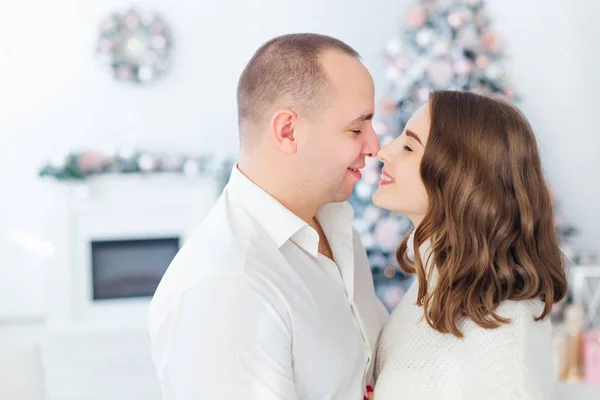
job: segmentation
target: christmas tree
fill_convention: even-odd
[[[498,35],[492,28],[485,12],[483,0],[420,0],[408,8],[400,35],[390,40],[385,47],[384,62],[386,75],[390,82],[389,92],[381,101],[377,109],[378,117],[374,124],[383,146],[400,135],[412,113],[427,101],[431,90],[462,90],[499,95],[512,101],[517,99],[507,80],[503,64],[502,46]],[[396,258],[396,248],[413,224],[406,217],[380,209],[372,204],[372,195],[377,188],[381,171],[381,163],[373,158],[367,161],[362,180],[357,183],[350,201],[355,209],[355,226],[361,235],[366,248],[373,273],[377,293],[389,310],[394,309],[411,280],[400,271]]]

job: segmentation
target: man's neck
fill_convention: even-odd
[[[333,256],[332,251],[325,233],[316,217],[314,217],[310,226],[315,229],[319,236],[319,240],[318,251],[323,255],[333,260]]]
[[[260,168],[253,168],[246,164],[240,162],[237,166],[239,171],[255,184],[274,198],[289,210],[314,228],[314,219],[321,205],[304,198],[302,193],[297,193],[297,188],[290,187],[288,177],[283,177],[279,179],[273,177],[274,173],[263,173]]]

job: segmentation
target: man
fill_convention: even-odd
[[[347,202],[367,157],[374,156],[380,147],[372,125],[374,89],[372,78],[354,50],[339,40],[316,34],[293,34],[271,39],[256,52],[241,75],[237,90],[241,147],[239,160],[221,197],[198,230],[178,253],[159,285],[150,308],[150,328],[153,354],[165,400],[228,399],[264,400],[277,399],[363,399],[365,386],[371,382],[375,343],[388,315],[375,295],[366,252],[352,226],[353,210]]]

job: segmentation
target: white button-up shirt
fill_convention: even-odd
[[[388,315],[374,293],[373,282],[364,247],[352,225],[353,210],[348,203],[333,203],[322,207],[317,216],[331,247],[335,262],[318,252],[319,237],[314,229],[253,183],[234,167],[228,184],[212,210],[199,228],[184,245],[167,270],[152,300],[149,317],[153,359],[160,379],[164,400],[235,399],[256,400],[287,399],[324,399],[362,400],[365,386],[371,382],[376,341]]]

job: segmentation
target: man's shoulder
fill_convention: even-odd
[[[224,200],[220,199],[204,220],[194,231],[182,247],[173,260],[167,271],[166,278],[172,271],[183,270],[187,280],[192,281],[206,277],[219,276],[234,276],[243,274],[252,261],[261,256],[261,252],[256,251],[257,245],[261,245],[268,252],[268,244],[255,221],[239,207]]]
[[[162,303],[164,308],[174,304],[187,290],[208,279],[219,277],[230,278],[247,279],[260,272],[264,265],[270,261],[269,255],[273,253],[267,236],[262,233],[255,222],[240,208],[220,199],[202,222],[186,241],[171,262],[162,278],[154,296],[153,303],[157,304]],[[276,253],[277,248],[273,242],[272,246]]]

